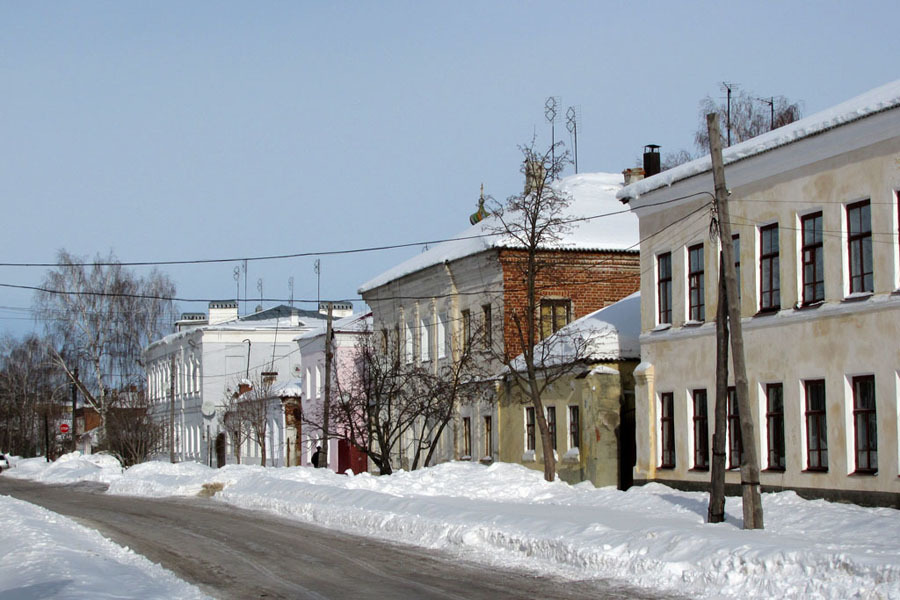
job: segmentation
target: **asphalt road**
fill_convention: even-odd
[[[603,581],[572,581],[481,567],[438,552],[356,537],[252,511],[236,509],[206,498],[154,499],[105,495],[102,486],[83,484],[53,486],[0,477],[0,492],[47,508],[100,531],[104,536],[147,557],[219,599],[273,598],[300,599],[495,599],[504,598],[598,599],[657,598],[661,596]]]

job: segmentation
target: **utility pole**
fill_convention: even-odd
[[[763,529],[763,514],[759,486],[759,464],[755,431],[749,399],[749,389],[747,377],[743,342],[737,278],[735,267],[733,241],[727,200],[728,194],[725,179],[721,140],[717,113],[709,113],[707,117],[715,190],[715,202],[719,225],[719,236],[721,240],[725,267],[726,293],[733,359],[734,377],[739,411],[742,442],[741,479],[743,503],[743,528],[748,529]]]
[[[333,328],[333,305],[330,300],[327,304],[327,320],[325,344],[325,373],[323,407],[323,437],[322,452],[319,460],[320,466],[323,461],[326,468],[328,464],[329,420],[331,384],[331,376],[333,352],[332,344]]]
[[[720,252],[718,295],[716,319],[716,390],[714,416],[714,432],[713,436],[708,517],[708,523],[717,523],[724,522],[725,495],[726,445],[728,370],[728,344],[729,340],[727,296],[724,255]]]
[[[78,378],[78,369],[76,366],[73,370],[73,380],[71,386],[72,408],[72,423],[71,427],[72,435],[73,452],[77,450],[77,440],[76,415],[77,393],[77,386],[76,382]]]
[[[174,353],[170,356],[170,388],[169,392],[170,398],[169,431],[169,449],[170,461],[173,465],[176,461],[175,450],[175,381],[176,357]]]

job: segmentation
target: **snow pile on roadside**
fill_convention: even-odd
[[[544,481],[540,472],[502,463],[486,467],[464,461],[383,477],[336,474],[327,470],[299,467],[278,469],[233,465],[217,470],[194,464],[146,463],[110,480],[109,493],[132,495],[193,495],[205,483],[221,482],[225,487],[213,499],[246,508],[257,509],[351,533],[445,550],[487,564],[575,578],[618,578],[630,584],[702,598],[818,597],[823,598],[900,598],[900,511],[804,500],[791,492],[763,495],[766,531],[741,531],[741,498],[728,498],[726,524],[706,525],[707,494],[677,491],[655,483],[622,492],[615,489]]]
[[[52,463],[47,463],[43,457],[16,460],[14,468],[4,472],[3,476],[28,479],[51,484],[62,484],[83,481],[87,481],[107,483],[121,476],[122,468],[119,462],[114,456],[106,454],[96,454],[84,456],[79,452],[73,452],[62,456]]]
[[[0,495],[0,508],[5,526],[0,527],[0,598],[57,598],[102,600],[126,597],[148,599],[201,599],[207,597],[197,589],[145,558],[104,538],[97,532],[82,526],[69,519],[29,503]]]

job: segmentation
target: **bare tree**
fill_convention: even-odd
[[[167,424],[163,421],[153,419],[151,412],[151,403],[144,388],[130,388],[125,390],[117,390],[113,392],[112,407],[107,414],[106,446],[109,451],[118,457],[123,466],[128,467],[148,460],[154,454],[164,450],[164,437]]]
[[[508,375],[534,408],[542,445],[545,480],[554,481],[556,473],[556,461],[541,395],[553,382],[567,374],[584,357],[585,345],[561,336],[548,337],[553,332],[552,327],[545,331],[540,330],[540,290],[548,282],[564,281],[559,258],[553,251],[558,248],[563,236],[571,229],[569,209],[572,199],[554,185],[568,160],[568,153],[556,147],[537,152],[533,144],[521,148],[524,158],[522,170],[526,180],[524,193],[509,197],[503,206],[495,206],[493,211],[497,222],[492,231],[508,239],[507,246],[516,249],[508,263],[517,275],[513,279],[522,282],[524,293],[524,307],[507,304],[504,318],[513,325],[510,329],[516,340],[504,340],[504,349],[495,349],[495,354],[507,367]],[[521,357],[510,356],[509,347],[522,349]]]
[[[250,383],[252,387],[237,398],[237,408],[245,425],[246,439],[257,443],[260,449],[261,466],[266,467],[267,435],[268,423],[270,415],[269,407],[272,401],[271,393],[272,381],[264,377],[259,377]]]
[[[778,128],[798,120],[801,116],[801,106],[799,102],[793,102],[782,96],[777,96],[767,99],[760,99],[750,92],[742,89],[733,92],[731,99],[730,121],[731,143],[735,144],[755,137],[773,129]],[[699,102],[700,123],[695,133],[695,146],[702,155],[709,151],[709,136],[706,121],[706,114],[719,113],[720,129],[724,133],[729,125],[728,107],[724,101],[718,103],[708,95]]]
[[[105,438],[108,414],[117,396],[113,391],[144,387],[144,378],[141,351],[146,344],[170,331],[174,310],[172,299],[175,293],[174,283],[167,276],[155,270],[145,277],[140,277],[122,267],[111,253],[106,258],[98,256],[91,265],[81,258],[60,249],[58,256],[58,266],[47,273],[36,299],[38,317],[44,321],[48,335],[52,341],[51,352],[54,363],[77,387],[85,401],[99,413],[101,421],[101,441]]]
[[[234,389],[228,388],[225,392],[223,402],[224,409],[219,415],[219,422],[223,429],[228,433],[232,443],[232,450],[237,464],[241,464],[241,449],[246,436],[248,426],[240,405],[240,397],[243,392],[249,389],[249,381],[236,385]]]

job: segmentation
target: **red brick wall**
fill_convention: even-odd
[[[566,298],[571,300],[572,321],[624,298],[640,289],[640,264],[639,251],[561,251],[540,253],[540,260],[546,267],[539,273],[535,288],[539,307],[541,298]],[[522,345],[512,317],[515,313],[522,314],[526,305],[526,293],[522,267],[526,255],[524,251],[505,249],[500,251],[499,259],[503,270],[504,290],[504,342],[507,355],[513,357],[522,352]],[[539,329],[539,313],[535,318]]]

